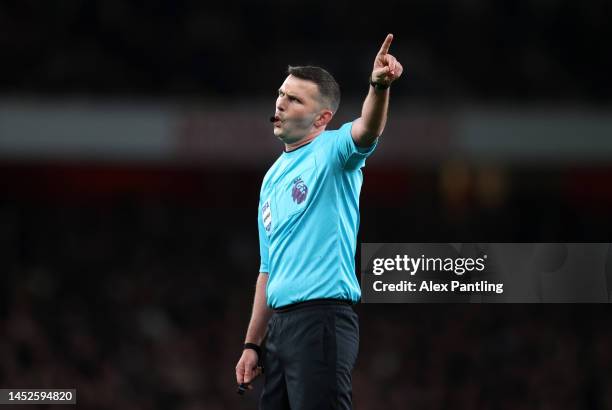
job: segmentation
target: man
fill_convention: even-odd
[[[285,150],[264,177],[261,190],[258,216],[261,262],[251,318],[247,331],[243,353],[236,367],[236,382],[251,389],[250,383],[262,372],[259,364],[263,362],[266,376],[259,408],[265,410],[351,409],[351,373],[356,359],[359,340],[357,316],[350,306],[360,300],[360,289],[355,273],[354,260],[359,219],[358,201],[363,177],[361,171],[366,159],[374,150],[386,123],[390,84],[400,76],[403,69],[400,63],[388,53],[393,37],[389,33],[375,58],[368,94],[363,104],[361,117],[335,131],[324,131],[337,110],[340,99],[339,86],[328,72],[318,67],[289,67],[288,75],[278,91],[274,121],[274,134],[285,144]],[[260,346],[266,335],[266,354],[262,359]]]

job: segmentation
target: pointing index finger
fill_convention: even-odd
[[[385,39],[382,45],[380,51],[379,49],[379,54],[382,55],[387,54],[389,50],[391,43],[393,39],[393,34],[388,34]]]

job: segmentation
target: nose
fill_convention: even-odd
[[[276,103],[276,107],[278,111],[283,112],[285,111],[285,101],[282,97],[278,97]]]

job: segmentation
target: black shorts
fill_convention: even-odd
[[[265,378],[260,404],[260,410],[301,410],[352,409],[352,392],[351,373],[357,357],[359,341],[358,317],[350,305],[323,300],[306,302],[275,311],[268,325],[266,351],[264,356]]]

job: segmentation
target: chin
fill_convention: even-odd
[[[274,135],[278,138],[282,140],[284,140],[284,136],[285,137],[281,129],[276,127],[273,130]]]

